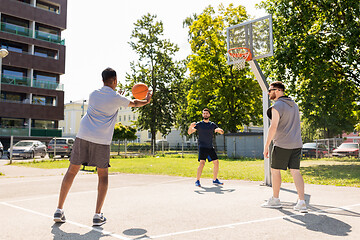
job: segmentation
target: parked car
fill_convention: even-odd
[[[47,152],[46,151],[46,145],[39,141],[35,140],[22,140],[13,145],[12,157],[34,158],[36,156],[45,157]],[[8,150],[8,158],[10,158],[10,147]]]
[[[53,154],[60,155],[61,155],[61,157],[67,156],[70,157],[75,139],[74,138],[53,138],[49,143],[48,146],[48,151],[49,157],[53,157],[55,155]],[[56,139],[56,143],[55,140],[55,139]],[[56,149],[55,147],[56,144]]]
[[[323,158],[328,152],[327,148],[325,145],[321,144],[318,143],[317,146],[315,142],[311,142],[313,143],[305,143],[302,148],[302,156],[305,157],[316,157],[316,150],[319,158]]]
[[[334,149],[332,155],[335,156],[340,156],[338,157],[347,156],[352,156],[359,157],[359,143],[342,143],[338,148]]]
[[[3,154],[3,146],[1,142],[0,143],[0,160],[2,158]]]

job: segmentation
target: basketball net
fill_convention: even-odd
[[[245,62],[251,60],[251,54],[250,49],[242,47],[238,47],[240,48],[233,48],[228,50],[228,52],[230,59],[233,63],[235,67],[235,69],[240,70],[245,68]]]

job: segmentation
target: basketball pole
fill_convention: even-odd
[[[260,67],[256,60],[250,60],[252,61],[248,61],[252,71],[254,74],[262,90],[263,104],[263,145],[265,146],[267,138],[269,126],[270,126],[270,122],[267,116],[267,110],[270,106],[270,100],[268,94],[268,90],[269,86],[263,73],[262,72]],[[269,154],[269,158],[264,157],[264,174],[265,172],[264,184],[267,186],[271,186],[271,170],[270,168],[271,154]],[[271,149],[269,149],[269,153],[271,153]],[[271,148],[271,144],[269,148]]]

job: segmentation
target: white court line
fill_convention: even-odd
[[[66,224],[67,223],[83,228],[98,232],[102,234],[107,235],[114,237],[118,239],[127,240],[131,240],[131,239],[124,237],[120,235],[103,230],[93,227],[88,226],[83,224],[72,221],[66,220]],[[24,208],[11,204],[4,202],[0,202],[0,204],[11,207],[21,210],[38,215],[48,218],[53,219],[53,216],[52,216],[38,212],[28,209]]]
[[[170,183],[184,181],[189,179],[177,179],[175,180],[171,180],[157,183],[145,184],[133,185],[120,187],[114,188],[109,188],[108,191],[112,190],[116,190],[128,188],[145,186],[152,185],[158,185]],[[50,194],[52,195],[47,195],[39,197],[30,198],[13,200],[5,201],[8,203],[13,203],[27,201],[39,200],[42,199],[54,197],[58,197],[60,195],[58,194]],[[68,196],[71,195],[84,194],[97,192],[97,190],[90,190],[86,191],[74,192],[69,192]]]
[[[203,228],[189,230],[171,233],[154,236],[148,236],[149,239],[161,238],[165,237],[169,237],[177,235],[185,234],[203,231],[216,229],[223,228],[233,228],[236,226],[262,222],[270,221],[274,220],[285,219],[291,217],[304,215],[307,213],[297,213],[297,214],[282,216],[277,217],[260,219],[243,222],[234,223],[230,224],[215,226]],[[343,210],[348,210],[353,207],[360,206],[360,202],[359,204],[350,205],[350,206],[339,207],[329,208],[324,210],[320,210],[312,212],[308,212],[311,213],[320,213],[332,210],[336,211]]]

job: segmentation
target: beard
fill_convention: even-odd
[[[203,118],[203,120],[208,120],[210,118]]]

